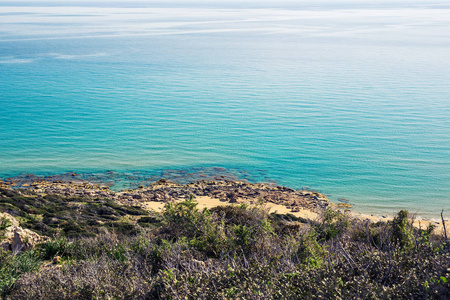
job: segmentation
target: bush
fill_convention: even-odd
[[[413,246],[413,232],[412,225],[408,221],[408,212],[404,210],[400,210],[394,218],[392,222],[392,236],[391,241],[399,245],[403,249],[411,249]]]
[[[212,213],[206,209],[199,211],[197,207],[197,203],[192,195],[189,199],[178,203],[168,203],[162,213],[164,223],[160,231],[166,239],[173,241],[178,241],[183,238],[187,239],[188,243],[195,248],[205,253],[210,256],[218,256],[222,250],[227,245],[224,243],[226,240],[221,222],[216,222]]]
[[[350,221],[348,216],[344,215],[341,211],[337,211],[330,209],[326,209],[323,213],[322,218],[322,222],[316,225],[315,229],[318,235],[318,239],[327,241],[335,237],[340,235],[349,227]]]
[[[38,269],[41,263],[39,256],[35,251],[28,251],[22,254],[15,255],[10,253],[6,253],[0,250],[0,294],[2,298],[6,297],[15,287],[16,283],[20,276],[26,273],[34,271]]]
[[[5,230],[12,225],[12,222],[7,218],[6,217],[2,217],[1,219],[0,217],[0,240],[4,238],[5,236]]]
[[[43,244],[39,245],[42,252],[42,259],[46,260],[51,259],[52,259],[56,256],[64,256],[68,253],[65,252],[70,248],[71,245],[65,237],[57,237],[59,238],[50,239]]]

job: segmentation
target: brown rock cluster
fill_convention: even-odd
[[[3,182],[5,181],[0,180],[0,188],[7,189],[11,188],[10,187],[10,184],[7,182]]]
[[[0,234],[0,247],[7,251],[12,251],[16,253],[25,251],[26,250],[32,248],[37,244],[42,242],[46,240],[46,238],[41,236],[34,232],[28,229],[24,229],[20,227],[19,223],[15,218],[10,215],[6,213],[0,213],[0,219],[3,226],[2,226]]]

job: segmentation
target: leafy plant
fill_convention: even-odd
[[[40,267],[41,261],[38,254],[34,251],[28,251],[22,254],[14,255],[10,253],[0,252],[1,259],[0,268],[0,294],[3,298],[7,296],[15,287],[17,281],[21,275],[30,272],[37,270]]]
[[[0,240],[4,238],[5,236],[5,230],[12,225],[12,222],[7,218],[6,217],[2,217],[1,219],[0,217]]]
[[[405,210],[400,210],[394,218],[392,222],[392,241],[397,244],[403,249],[407,250],[413,248],[413,232],[411,224],[409,224],[408,219],[408,212]]]

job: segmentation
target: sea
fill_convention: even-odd
[[[450,216],[450,2],[441,0],[345,1],[252,1],[248,0],[168,1],[85,1],[0,1],[0,179],[29,174],[46,175],[67,173],[88,174],[117,174],[117,188],[137,179],[130,175],[163,176],[165,170],[187,174],[224,170],[250,182],[268,182],[298,189],[313,189],[325,194],[334,202],[349,202],[355,211],[379,215],[392,214],[403,208],[425,218],[438,218],[442,210]]]

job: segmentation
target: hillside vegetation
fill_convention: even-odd
[[[411,226],[407,211],[400,211],[393,221],[376,223],[352,218],[338,211],[324,210],[320,219],[313,221],[304,220],[291,215],[269,214],[263,204],[251,206],[245,205],[222,206],[207,210],[199,210],[193,196],[184,202],[168,203],[162,213],[152,213],[136,207],[119,205],[107,199],[69,198],[53,195],[42,196],[29,193],[0,189],[0,210],[16,217],[21,225],[49,238],[46,242],[20,253],[0,252],[0,292],[3,299],[450,299],[450,243],[440,234],[434,236],[432,227],[420,229]],[[9,225],[5,222],[0,224],[0,232]]]

